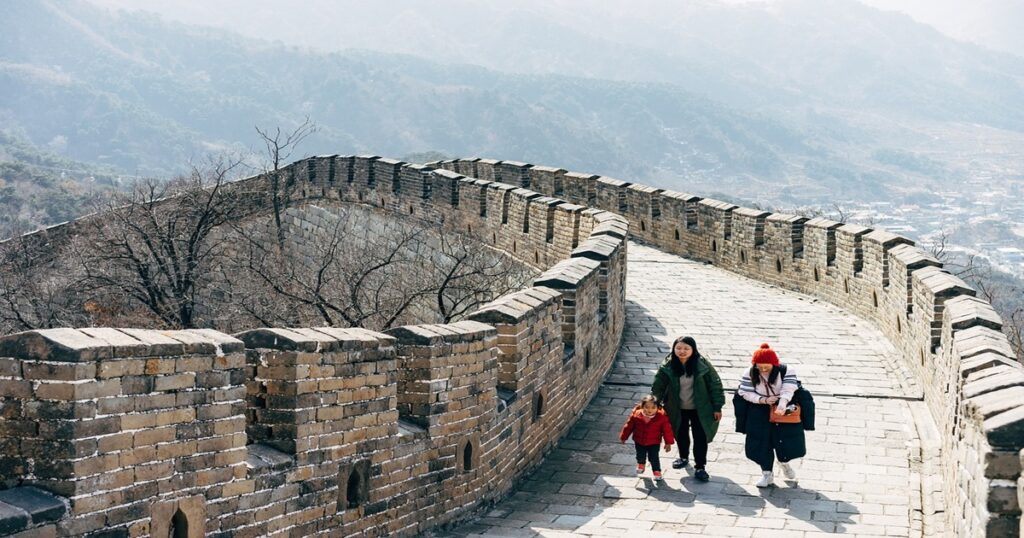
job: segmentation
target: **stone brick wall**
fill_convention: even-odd
[[[761,211],[682,193],[655,189],[615,179],[544,167],[532,167],[530,188],[551,196],[556,172],[561,181],[563,199],[627,217],[631,236],[665,251],[710,262],[736,273],[821,298],[874,323],[902,353],[908,378],[901,381],[912,391],[920,391],[945,442],[941,450],[942,499],[925,501],[925,506],[943,520],[944,528],[957,529],[960,535],[1017,536],[1021,529],[1020,506],[1024,503],[1024,480],[1021,476],[1021,450],[1024,446],[1024,372],[1000,330],[1002,320],[962,281],[943,269],[939,262],[907,238],[861,226]],[[466,170],[469,161],[478,177],[492,177],[499,161],[472,159],[434,163],[443,168]]]
[[[225,486],[245,476],[246,441],[244,407],[244,358],[241,341],[216,332],[204,330],[163,332],[125,329],[53,329],[16,334],[0,339],[0,362],[4,369],[0,399],[4,409],[4,441],[18,448],[6,454],[3,474],[5,485],[32,485],[66,497],[71,513],[56,525],[57,535],[75,536],[104,531],[110,536],[166,535],[172,518],[189,528],[189,536],[201,536],[207,519],[213,516],[209,500],[220,496]]]
[[[615,354],[623,325],[626,222],[635,237],[666,251],[711,262],[736,273],[818,297],[873,322],[903,354],[909,388],[920,391],[941,434],[942,500],[925,504],[961,535],[1013,535],[1019,532],[1024,483],[1021,474],[1021,450],[1024,446],[1024,374],[1000,331],[1001,319],[965,285],[910,240],[881,230],[743,208],[727,203],[576,172],[486,159],[458,159],[419,167],[376,157],[327,156],[303,160],[282,171],[297,182],[301,202],[318,200],[366,204],[468,233],[543,272],[533,287],[495,301],[470,318],[494,329],[441,326],[406,328],[404,333],[372,337],[379,350],[390,347],[395,368],[418,355],[432,372],[454,372],[459,404],[413,409],[412,397],[441,400],[450,394],[410,372],[386,379],[378,390],[394,391],[394,406],[378,415],[394,421],[399,441],[363,447],[363,459],[331,455],[336,478],[346,476],[345,488],[325,477],[304,477],[298,463],[300,438],[293,454],[288,443],[271,443],[292,430],[311,436],[326,425],[290,426],[309,417],[307,409],[258,408],[264,394],[258,381],[260,359],[278,348],[264,342],[248,353],[258,359],[236,368],[249,374],[218,390],[247,391],[238,404],[242,417],[230,438],[245,437],[247,473],[220,485],[233,495],[204,494],[208,530],[242,529],[253,534],[343,528],[346,533],[411,534],[457,518],[507,492],[515,475],[530,468],[572,420],[552,411],[554,398],[570,408],[590,398]],[[18,376],[2,375],[4,464],[17,471],[4,485],[37,484],[75,500],[73,485],[94,476],[66,463],[44,479],[24,470],[33,443],[72,443],[104,436],[109,423],[87,416],[90,405],[60,407],[61,428],[34,423],[42,396],[24,389],[68,380],[27,380],[21,361],[41,360],[9,350],[3,368],[17,368]],[[441,513],[431,504],[393,528],[384,514],[411,492],[438,492],[407,477],[426,474],[446,485],[445,494],[472,502]],[[109,515],[82,498],[58,525],[62,534]],[[176,486],[157,513],[196,513],[195,487]],[[232,188],[253,200],[254,212],[265,206],[266,177],[238,181]],[[303,506],[279,498],[283,483],[335,503]],[[39,244],[56,245],[75,234],[76,223],[34,234]],[[119,512],[113,518],[126,533],[140,533],[153,519]],[[166,391],[201,392],[175,373],[157,373]],[[348,494],[352,476],[358,478],[350,492],[364,503],[336,515],[341,490]],[[108,387],[86,367],[74,373],[74,384]],[[33,332],[7,338],[58,342],[71,336]],[[461,437],[429,424],[448,420],[470,429]],[[557,377],[538,390],[531,378],[537,371]],[[176,400],[168,415],[184,419],[192,411]],[[494,463],[484,471],[471,461],[484,453]],[[471,363],[494,364],[490,374],[472,371]],[[490,476],[485,492],[474,480],[480,471]],[[525,348],[537,355],[523,361]],[[495,399],[486,395],[493,380]],[[549,410],[534,419],[533,409]],[[329,389],[314,398],[331,398]]]
[[[65,497],[71,510],[51,528],[56,535],[144,536],[183,533],[189,536],[411,536],[462,518],[508,494],[518,477],[538,465],[591,399],[616,355],[624,323],[627,222],[620,216],[531,191],[531,165],[470,160],[455,169],[487,171],[485,179],[375,157],[328,156],[298,161],[279,172],[295,184],[296,198],[288,222],[304,230],[324,215],[313,206],[353,202],[470,235],[543,272],[536,285],[495,300],[461,323],[399,327],[384,334],[359,329],[309,328],[251,330],[232,337],[210,330],[61,329],[21,333],[0,338],[0,443],[5,487],[39,487]],[[259,176],[233,183],[230,188],[251,200],[253,215],[266,210],[267,177]],[[80,220],[38,236],[42,240],[69,238],[80,231]]]

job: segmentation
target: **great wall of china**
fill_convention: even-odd
[[[285,168],[307,205],[360,204],[460,231],[542,271],[531,286],[495,301],[456,324],[405,326],[382,334],[360,329],[266,328],[230,335],[210,330],[167,331],[97,328],[37,330],[0,338],[0,465],[6,490],[0,491],[0,533],[28,536],[122,536],[415,535],[459,521],[509,494],[519,479],[537,467],[596,394],[614,360],[625,324],[627,236],[664,252],[700,260],[753,279],[821,299],[871,322],[899,351],[909,378],[902,381],[923,398],[939,438],[921,450],[925,471],[935,474],[930,511],[942,521],[936,525],[960,536],[1017,536],[1020,528],[1021,450],[1024,446],[1024,370],[1014,359],[993,309],[935,259],[906,238],[856,225],[765,212],[598,176],[509,161],[460,159],[420,166],[377,157],[328,156],[305,159]],[[75,222],[31,234],[39,244],[58,243],[75,233]],[[231,184],[250,193],[265,189],[266,177],[258,176]]]

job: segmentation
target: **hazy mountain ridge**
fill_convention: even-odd
[[[127,158],[114,162],[141,170],[169,168],[210,147],[253,142],[252,124],[286,124],[308,113],[323,127],[313,144],[317,151],[374,151],[395,154],[434,149],[460,154],[483,154],[586,167],[607,173],[648,176],[654,167],[678,168],[660,161],[660,155],[674,151],[679,135],[665,136],[665,129],[687,128],[686,141],[721,162],[735,160],[732,173],[747,171],[753,154],[766,174],[780,171],[772,142],[757,134],[786,132],[786,128],[767,118],[746,115],[668,86],[588,80],[568,77],[508,75],[466,66],[445,66],[399,56],[365,53],[316,55],[193,29],[143,15],[108,17],[86,5],[70,3],[64,16],[54,16],[54,10],[23,4],[17,18],[36,23],[21,26],[22,41],[10,36],[2,41],[5,55],[22,65],[42,66],[71,80],[57,89],[45,87],[45,81],[14,70],[4,70],[4,94],[12,97],[5,111],[37,141],[67,135],[69,155],[86,160],[106,154],[100,144],[126,155],[146,155],[151,168]],[[89,124],[92,131],[63,133],[61,128]],[[92,113],[115,120],[116,126],[93,122]],[[61,36],[40,46],[28,42],[51,34]],[[58,26],[72,16],[87,22]],[[93,32],[106,36],[103,45],[96,45]],[[784,138],[793,142],[801,137],[789,131]],[[163,131],[163,139],[144,129]],[[87,24],[95,30],[75,33]],[[666,105],[654,113],[651,103]],[[726,129],[736,136],[722,138]]]
[[[741,15],[710,2],[692,4],[699,16],[654,18],[663,28],[629,47],[621,46],[652,13],[640,10],[623,18],[616,34],[582,14],[566,24],[531,25],[530,20],[553,20],[548,10],[536,13],[459,1],[451,2],[481,16],[497,12],[489,28],[464,27],[466,36],[440,28],[427,32],[433,21],[398,17],[394,31],[416,40],[454,48],[482,31],[493,31],[487,45],[507,49],[511,63],[527,57],[577,75],[509,74],[469,65],[445,65],[414,56],[362,51],[318,53],[166,21],[147,13],[109,13],[82,2],[14,2],[7,5],[12,31],[0,36],[0,116],[39,146],[63,137],[65,156],[113,164],[131,173],[168,174],[199,155],[225,148],[244,149],[256,143],[252,125],[291,125],[308,113],[322,128],[303,148],[310,153],[379,153],[389,155],[434,150],[453,155],[480,155],[559,165],[703,194],[708,188],[772,202],[847,197],[887,198],[897,192],[937,189],[958,165],[943,150],[920,153],[921,144],[935,136],[922,134],[919,121],[942,124],[951,115],[943,100],[917,107],[923,120],[906,119],[908,127],[895,136],[887,106],[868,107],[847,95],[825,99],[839,82],[788,81],[794,62],[808,62],[805,72],[820,72],[827,56],[871,55],[848,43],[790,58],[778,51],[757,52],[737,37],[777,5]],[[858,7],[842,25],[908,25],[935,45],[973,55],[973,50],[903,17]],[[636,73],[664,64],[662,75],[647,81],[599,80],[580,77],[634,62]],[[801,23],[775,23],[752,41],[797,40],[789,47],[803,47],[807,42],[782,34],[808,32],[813,16]],[[989,54],[981,67],[1016,84],[1020,61]],[[726,15],[738,17],[735,33],[713,43],[702,32]],[[544,42],[562,31],[580,43],[563,54],[545,58]],[[1024,104],[990,95],[1005,124],[1015,124]],[[920,90],[902,86],[889,97],[896,109]],[[886,79],[884,75],[858,78],[857,89],[900,82]],[[682,35],[686,55],[664,40],[670,29]],[[607,53],[606,62],[579,62],[586,49]],[[959,89],[944,98],[955,105],[963,98]],[[562,0],[554,8],[569,10],[575,3]],[[930,106],[940,119],[928,119]]]
[[[470,0],[440,0],[424,11],[416,0],[397,0],[382,4],[312,0],[302,10],[281,13],[273,3],[229,0],[212,5],[177,5],[177,11],[194,12],[182,18],[217,25],[226,21],[247,35],[268,36],[329,51],[359,48],[412,54],[444,63],[471,63],[507,72],[564,74],[605,79],[673,83],[691,91],[743,106],[769,104],[804,105],[815,102],[837,105],[892,106],[936,119],[963,119],[965,112],[952,105],[969,105],[965,113],[1002,122],[1001,115],[970,104],[1013,100],[1013,92],[1021,89],[1024,59],[956,41],[905,15],[871,8],[852,0],[785,0],[762,4],[728,5],[715,1],[646,0],[624,4],[595,4],[584,0],[526,1],[511,4],[475,2]],[[892,99],[874,100],[880,88],[913,90]],[[1014,105],[1014,123],[1021,128],[1019,105]],[[126,5],[118,0],[95,0],[110,5]],[[993,90],[992,79],[999,81],[1005,91]],[[942,97],[952,91],[958,98],[956,102]]]

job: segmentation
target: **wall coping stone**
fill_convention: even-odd
[[[459,180],[466,177],[462,175],[455,172],[444,169],[435,169],[433,172],[434,174],[454,180]]]
[[[288,329],[284,328],[262,328],[245,331],[235,335],[248,349],[268,349],[284,351],[301,351],[312,352],[330,350],[340,350],[344,351],[377,347],[382,344],[389,345],[394,339],[385,334],[360,328],[344,328],[322,327],[318,328]]]
[[[578,245],[572,252],[571,256],[575,258],[582,257],[602,261],[609,260],[622,243],[608,236],[597,235],[590,237]]]
[[[541,286],[534,286],[501,297],[480,307],[476,312],[471,315],[470,319],[484,323],[514,324],[523,320],[531,313],[539,308],[554,303],[562,294],[552,288]]]
[[[1014,356],[1012,349],[1002,333],[984,326],[976,326],[953,332],[953,345],[956,351],[963,360],[985,352],[993,352],[1009,358]]]
[[[682,192],[669,190],[664,190],[660,193],[662,197],[678,199],[685,202],[690,203],[701,201],[702,197]]]
[[[740,207],[738,205],[714,199],[708,198],[703,198],[698,203],[705,206],[726,211],[731,211]]]
[[[963,359],[960,363],[960,373],[962,379],[977,371],[986,369],[1000,365],[1008,365],[1017,367],[1017,362],[999,353],[991,352],[983,352],[969,358]]]
[[[599,183],[602,183],[614,187],[628,187],[631,183],[614,178],[606,176],[600,176],[595,180]]]
[[[1021,440],[1024,436],[1024,406],[1019,406],[999,414],[984,421],[984,429],[990,445],[994,447],[1004,447],[1013,448],[1019,446]]]
[[[793,223],[806,223],[809,219],[806,217],[795,215],[780,213],[772,213],[766,216],[766,220],[770,222]]]
[[[899,244],[889,250],[890,254],[902,263],[909,269],[918,269],[929,265],[937,267],[941,267],[941,263],[932,255],[924,250],[911,244]]]
[[[965,383],[963,388],[963,392],[965,399],[971,399],[984,394],[998,390],[1014,386],[1020,386],[1024,385],[1024,373],[1018,368],[1000,374]]]
[[[528,200],[533,200],[542,197],[540,193],[524,188],[520,187],[516,187],[512,186],[514,187],[511,192],[516,195],[524,198]]]
[[[755,218],[764,218],[771,214],[770,212],[762,210],[743,207],[737,207],[733,212],[734,214],[741,215],[746,217]]]
[[[538,204],[545,205],[553,207],[565,203],[560,199],[557,198],[541,195],[532,199],[532,203]]]
[[[816,217],[809,220],[805,223],[806,227],[827,229],[828,230],[833,230],[843,226],[843,223],[822,217]]]
[[[650,195],[660,194],[664,190],[657,188],[653,187],[642,184],[634,183],[630,183],[625,187],[629,190],[644,194],[652,194]]]
[[[978,418],[987,419],[998,414],[1012,409],[1020,405],[1020,401],[1024,398],[1024,386],[1016,385],[1000,389],[974,397],[969,400],[973,411]]]
[[[873,229],[862,225],[849,223],[845,223],[840,226],[839,230],[845,233],[853,235],[855,237],[860,237],[865,235],[873,231]]]
[[[82,330],[65,328],[26,331],[0,337],[0,355],[26,360],[65,362],[88,362],[96,360],[138,356],[161,356],[197,353],[217,354],[228,352],[239,351],[241,342],[227,335],[214,331],[194,330],[163,331],[139,329],[121,329],[91,330],[93,336]],[[120,332],[123,336],[115,336]]]
[[[473,320],[464,320],[458,322],[446,324],[436,324],[414,325],[398,327],[387,330],[385,333],[395,338],[398,344],[428,346],[446,343],[453,343],[468,342],[486,338],[498,334],[493,326]]]
[[[976,325],[981,325],[996,330],[1002,330],[1002,319],[989,302],[972,296],[963,295],[952,298],[945,302],[946,312],[951,321],[951,326],[954,331],[966,329]]]
[[[586,180],[590,181],[598,179],[600,176],[596,174],[583,173],[577,172],[566,172],[565,176],[571,178],[581,180]]]
[[[600,261],[587,258],[571,258],[557,263],[534,280],[535,286],[544,286],[556,289],[573,289],[578,288],[581,282],[596,272],[600,266]]]
[[[943,268],[932,266],[926,266],[914,271],[913,275],[917,279],[936,296],[948,296],[966,294],[973,296],[976,292],[961,279],[947,272]]]
[[[881,244],[885,248],[900,244],[913,245],[913,241],[907,238],[885,230],[876,229],[864,236],[865,239]]]

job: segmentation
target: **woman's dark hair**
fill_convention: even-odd
[[[756,387],[759,383],[761,379],[760,371],[755,364],[751,369],[749,373],[752,385]],[[780,366],[773,366],[768,379],[769,384],[774,384],[774,383],[781,371]]]
[[[683,376],[690,377],[694,376],[697,370],[697,365],[700,355],[695,340],[689,336],[685,336],[676,339],[673,343],[668,357],[670,366],[674,374],[678,377]],[[685,343],[691,347],[694,352],[684,365],[676,356],[674,352],[676,345],[681,342]]]

